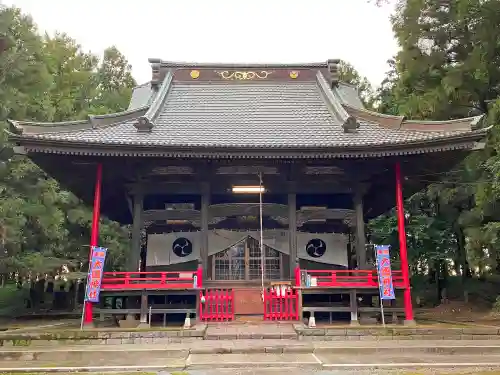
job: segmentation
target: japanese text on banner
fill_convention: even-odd
[[[393,285],[392,274],[391,269],[389,247],[388,245],[376,245],[375,248],[377,263],[377,267],[379,284],[380,298],[383,300],[390,300],[395,299],[395,295]]]
[[[104,267],[107,250],[106,248],[95,247],[93,248],[87,281],[87,284],[85,300],[91,302],[95,303],[99,302],[99,297],[104,269]]]

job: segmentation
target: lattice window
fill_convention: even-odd
[[[214,259],[214,274],[216,280],[245,280],[245,242],[243,241],[222,252],[215,254]]]
[[[214,280],[261,280],[261,259],[260,244],[256,239],[250,237],[226,250],[214,255]],[[274,249],[264,246],[264,276],[266,280],[278,280],[282,278],[282,257],[281,253]]]

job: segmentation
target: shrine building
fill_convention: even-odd
[[[413,320],[402,200],[425,187],[438,173],[450,170],[470,152],[482,148],[487,131],[481,116],[444,121],[419,121],[378,113],[365,108],[356,87],[339,80],[339,60],[304,64],[213,64],[175,63],[151,58],[152,80],[135,88],[127,111],[60,123],[42,123],[10,120],[9,136],[18,153],[25,154],[59,183],[95,209],[90,246],[110,246],[99,235],[98,217],[104,215],[123,224],[132,224],[131,244],[126,272],[106,272],[102,282],[102,297],[122,298],[119,305],[86,304],[85,323],[92,323],[93,315],[133,315],[142,324],[148,323],[148,308],[152,318],[167,324],[172,314],[186,314],[203,321],[231,320],[244,315],[260,316],[267,320],[298,320],[323,313],[356,324],[361,314],[375,315],[380,313],[369,297],[379,295],[372,247],[367,245],[366,221],[397,207],[401,253],[393,255],[392,277],[397,301],[385,310],[395,318],[399,313],[409,325]]]

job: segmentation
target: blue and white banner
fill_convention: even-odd
[[[389,253],[390,245],[376,245],[375,248],[376,255],[378,276],[379,286],[379,291],[381,300],[391,300],[395,299],[395,295],[393,286],[392,275],[390,260],[390,251]]]
[[[99,303],[99,298],[102,280],[104,271],[104,267],[107,250],[106,248],[98,247],[94,247],[92,250],[92,255],[88,274],[86,292],[85,297],[85,301],[95,303]]]

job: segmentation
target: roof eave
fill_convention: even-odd
[[[463,134],[440,139],[396,144],[358,146],[336,147],[314,147],[274,148],[254,147],[250,148],[234,147],[179,146],[163,147],[145,145],[93,144],[77,141],[63,141],[38,139],[10,133],[8,138],[24,148],[26,153],[43,153],[66,154],[94,156],[165,157],[207,158],[280,158],[285,159],[338,158],[363,158],[419,154],[461,149],[476,150],[485,147],[482,141],[491,127],[475,131],[468,134]]]

